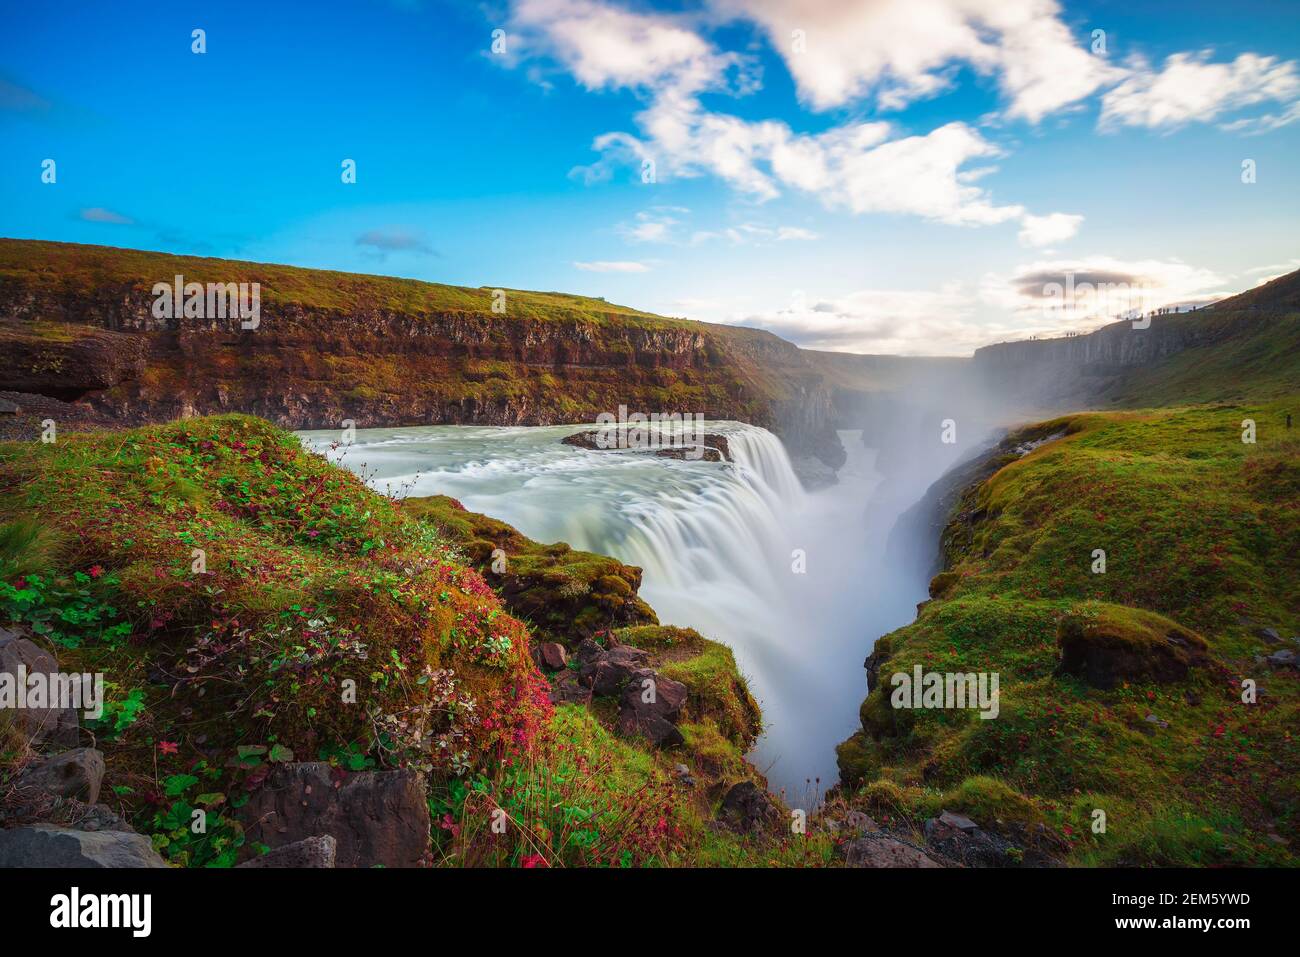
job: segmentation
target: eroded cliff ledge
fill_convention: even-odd
[[[621,405],[647,412],[688,412],[760,424],[780,434],[795,456],[814,456],[836,468],[844,453],[834,433],[831,388],[798,348],[766,332],[662,317],[593,299],[562,294],[455,287],[397,279],[70,244],[0,240],[0,340],[5,344],[0,390],[66,400],[107,423],[136,424],[221,412],[250,412],[289,428],[379,427],[418,424],[541,425],[588,421]],[[197,283],[259,283],[261,299],[256,328],[243,328],[239,318],[156,316],[153,284],[173,282],[175,275]],[[504,295],[505,314],[493,313],[494,293]]]

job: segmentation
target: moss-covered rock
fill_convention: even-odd
[[[42,539],[61,543],[44,558],[44,573],[24,572],[20,554],[0,555],[0,615],[59,647],[62,668],[104,673],[108,699],[104,717],[90,722],[105,754],[109,782],[127,812],[176,863],[231,863],[240,844],[239,824],[223,815],[242,793],[259,786],[270,763],[323,758],[350,768],[409,767],[439,778],[485,774],[532,749],[549,713],[544,682],[530,658],[528,629],[506,610],[478,573],[459,564],[448,544],[348,473],[305,451],[295,437],[261,420],[228,415],[110,434],[61,434],[57,442],[0,444],[0,539],[9,549]],[[197,804],[210,808],[209,834],[194,837],[183,822]],[[35,522],[48,531],[34,537],[14,527]]]
[[[867,662],[870,691],[860,710],[861,728],[839,748],[844,799],[853,805],[888,796],[896,813],[919,823],[943,806],[1036,829],[1050,855],[1085,864],[1295,864],[1293,833],[1300,810],[1300,755],[1291,744],[1300,688],[1262,663],[1261,624],[1284,636],[1298,631],[1293,583],[1300,574],[1300,515],[1290,503],[1300,442],[1284,425],[1293,400],[1136,412],[1074,414],[1024,428],[1002,444],[1028,450],[994,462],[956,497],[943,543],[945,564],[918,619],[879,640]],[[1000,693],[998,717],[986,721],[968,708],[891,709],[887,676],[919,667],[928,673],[998,673]],[[1240,441],[1245,417],[1259,424],[1256,444]],[[1107,831],[1092,830],[1096,811],[1107,814]]]
[[[1079,608],[1061,622],[1058,639],[1062,657],[1055,673],[1080,678],[1097,688],[1110,689],[1123,682],[1147,682],[1168,683],[1186,679],[1191,668],[1209,664],[1208,646],[1204,639],[1161,615],[1125,607],[1092,602]]]
[[[566,543],[543,544],[533,541],[505,523],[465,509],[459,502],[446,496],[404,498],[400,507],[409,515],[436,528],[499,593],[515,615],[527,620],[538,638],[560,642],[573,649],[582,640],[616,628],[658,622],[652,608],[637,596],[642,570],[605,556],[571,549]]]

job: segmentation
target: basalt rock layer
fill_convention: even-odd
[[[844,457],[832,426],[832,389],[797,347],[763,331],[661,317],[594,299],[560,294],[456,287],[388,278],[70,244],[0,240],[0,390],[77,402],[86,419],[127,426],[223,412],[253,413],[288,428],[342,428],[346,419],[363,428],[419,424],[539,425],[589,421],[624,404],[632,411],[694,414],[749,422],[776,430],[791,448],[837,467]],[[204,309],[156,308],[155,284],[173,285],[178,275],[188,284],[258,283],[259,301],[256,319],[241,318],[233,308],[215,319]]]

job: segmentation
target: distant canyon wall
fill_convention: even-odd
[[[517,318],[473,312],[415,313],[378,307],[342,310],[262,302],[257,329],[242,329],[238,318],[158,318],[151,293],[134,285],[100,285],[90,295],[11,281],[0,283],[0,341],[8,355],[0,365],[0,389],[73,400],[107,421],[131,424],[222,412],[254,413],[288,428],[337,428],[347,418],[361,428],[421,424],[540,425],[589,421],[622,405],[639,412],[688,412],[761,424],[780,434],[795,455],[816,456],[834,469],[843,463],[843,451],[834,435],[832,390],[794,345],[762,331],[691,323],[664,327],[613,319],[598,321]]]

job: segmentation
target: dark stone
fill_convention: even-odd
[[[338,867],[417,867],[427,862],[430,851],[430,821],[423,774],[407,770],[349,773],[337,771],[325,763],[313,762],[279,765],[241,811],[249,841],[259,841],[275,848],[327,834],[336,838]]]
[[[605,650],[601,645],[591,638],[584,638],[577,647],[575,656],[580,666],[584,666],[599,659],[605,654]]]
[[[20,709],[3,709],[6,716],[11,715],[15,729],[27,738],[33,747],[45,744],[71,747],[77,744],[80,718],[74,708],[24,708]],[[20,666],[24,666],[27,674],[58,674],[58,663],[54,655],[17,633],[0,627],[0,672],[8,672],[18,681]]]
[[[590,689],[582,685],[577,675],[571,671],[567,670],[554,675],[550,692],[550,700],[553,705],[567,703],[589,703],[592,693]]]
[[[76,748],[26,766],[15,778],[15,786],[20,790],[33,789],[47,792],[60,797],[77,799],[91,805],[96,804],[105,770],[103,754],[97,750],[89,748]]]
[[[1202,638],[1177,628],[1172,628],[1161,638],[1151,640],[1142,635],[1133,635],[1104,622],[1094,625],[1067,618],[1059,627],[1058,636],[1061,658],[1055,673],[1077,677],[1102,690],[1109,690],[1124,682],[1172,683],[1186,679],[1191,668],[1209,664],[1208,648]]]
[[[737,830],[748,833],[755,830],[776,827],[782,815],[770,794],[751,781],[746,780],[737,783],[728,790],[721,803],[719,818]]]
[[[687,688],[679,682],[657,675],[653,670],[642,668],[632,673],[624,688],[620,704],[619,729],[626,735],[642,734],[657,746],[668,747],[684,743],[684,739],[675,724],[687,699]]]
[[[539,655],[542,665],[549,670],[556,671],[566,668],[568,661],[567,652],[563,645],[555,642],[546,642],[539,646]]]
[[[879,826],[871,817],[863,812],[855,810],[851,810],[846,814],[845,825],[858,833],[875,833],[880,831]]]
[[[583,683],[591,687],[596,695],[612,695],[620,693],[634,672],[646,666],[649,662],[649,653],[626,645],[621,645],[608,650],[582,667],[580,674]]]
[[[44,824],[0,830],[0,868],[163,868],[168,866],[153,849],[150,839],[137,833],[114,830],[84,831]]]
[[[241,868],[332,868],[336,866],[337,841],[332,835],[320,835],[311,837],[275,848],[263,855],[249,859],[237,867]]]
[[[855,868],[939,868],[943,866],[917,847],[892,837],[881,834],[867,834],[848,843],[845,849],[847,866]]]
[[[1295,669],[1300,668],[1300,660],[1295,652],[1288,649],[1279,651],[1267,656],[1266,660],[1269,666],[1274,669],[1285,668]]]
[[[660,457],[717,462],[731,460],[727,439],[723,435],[707,433],[703,436],[703,446],[694,443],[684,446],[669,445],[667,436],[660,438],[652,431],[646,431],[646,445],[627,449],[628,440],[617,430],[591,429],[574,433],[560,440],[564,444],[592,451],[618,451],[644,453],[652,453]],[[605,436],[605,444],[601,444],[600,437]]]
[[[946,825],[968,833],[972,832],[978,829],[978,825],[970,819],[962,815],[944,810],[938,818],[940,822]]]

